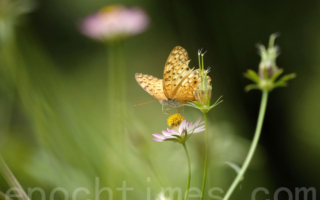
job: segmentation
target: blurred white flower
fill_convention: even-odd
[[[156,198],[155,200],[171,200],[168,198],[166,198],[163,192],[160,192]]]
[[[138,34],[144,31],[149,23],[149,19],[145,12],[141,9],[136,7],[130,7],[126,8],[122,6],[109,6],[83,19],[81,25],[81,32],[85,35],[89,37],[94,39],[103,41],[129,37],[130,36]]]

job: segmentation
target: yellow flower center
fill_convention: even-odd
[[[176,113],[176,114],[170,116],[167,120],[168,127],[169,125],[172,128],[178,128],[181,123],[184,119],[183,115],[182,117],[180,113]]]
[[[99,10],[100,13],[104,13],[119,9],[120,8],[124,7],[123,6],[115,4],[116,5],[110,5],[103,8]]]

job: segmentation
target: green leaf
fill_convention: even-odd
[[[258,85],[256,84],[249,84],[251,85],[247,85],[245,88],[246,93],[247,92],[253,89],[260,89]]]
[[[224,96],[220,96],[216,101],[214,104],[215,105],[220,103],[223,102],[219,100]],[[220,102],[219,103],[219,101],[220,101]]]
[[[218,102],[219,103],[214,104],[211,106],[210,106],[209,110],[210,110],[218,105],[224,101],[222,100]]]
[[[188,102],[188,104],[184,104],[185,106],[194,107],[192,108],[197,108],[198,110],[198,106],[192,102]]]
[[[286,75],[281,78],[280,78],[279,82],[285,82],[289,80],[293,79],[297,76],[295,75],[297,74],[294,73]]]
[[[200,107],[204,106],[202,104],[196,101],[192,102],[197,106]]]
[[[278,81],[274,84],[274,87],[286,87],[288,85],[287,82],[287,81],[292,79],[296,77],[296,74],[292,73],[293,74],[289,74],[284,76]]]
[[[272,82],[276,82],[274,81],[283,73],[283,69],[279,69],[272,75],[271,80]]]
[[[258,74],[254,71],[249,69],[248,71],[247,69],[247,73],[244,74],[245,77],[251,80],[256,83],[259,83],[260,82],[260,78]]]
[[[209,110],[210,110],[218,105],[224,101],[222,99],[220,102],[220,99],[224,96],[220,96],[213,105],[210,106]]]
[[[281,87],[285,87],[289,84],[286,82],[278,82],[274,84],[274,88]]]
[[[184,106],[186,106],[195,107],[196,105],[190,102],[188,104],[184,104]]]
[[[200,108],[204,106],[200,103],[196,101],[191,101],[193,102],[189,102],[189,105],[188,104],[184,104],[186,105],[193,107]]]

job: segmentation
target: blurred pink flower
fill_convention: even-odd
[[[184,143],[192,134],[201,132],[205,130],[204,122],[200,122],[201,118],[201,117],[193,124],[192,122],[188,122],[185,120],[183,120],[178,129],[178,130],[171,129],[167,129],[167,131],[163,130],[162,133],[162,135],[157,133],[153,134],[154,137],[156,137],[151,140],[159,142],[168,141],[173,141],[181,143]]]
[[[122,6],[108,6],[100,11],[89,16],[83,19],[81,25],[81,32],[85,35],[91,38],[102,41],[115,39],[120,38],[124,38],[141,33],[145,30],[149,22],[148,16],[146,14],[142,9],[136,7],[132,7],[126,8]]]

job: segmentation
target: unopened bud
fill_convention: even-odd
[[[195,95],[196,101],[202,104],[202,105],[210,107],[211,96],[212,92],[211,85],[207,90],[199,89],[195,91]]]
[[[269,78],[278,71],[278,68],[276,64],[276,59],[279,54],[279,48],[276,46],[274,46],[274,42],[277,36],[276,34],[272,34],[270,37],[269,42],[269,47],[266,49],[264,45],[258,45],[259,51],[259,53],[261,57],[261,61],[259,65],[259,75],[261,79],[267,79]]]

